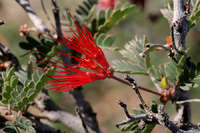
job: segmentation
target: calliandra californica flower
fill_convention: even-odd
[[[55,64],[51,62],[49,63],[51,64],[57,68],[61,69],[61,71],[55,71],[56,74],[57,74],[61,73],[65,75],[55,75],[49,77],[51,78],[48,82],[55,91],[55,92],[59,92],[63,91],[66,92],[79,86],[98,80],[104,79],[113,75],[113,71],[110,67],[106,59],[102,50],[98,47],[93,38],[91,33],[87,30],[87,29],[83,24],[83,29],[79,27],[75,20],[74,20],[76,31],[75,33],[75,31],[71,29],[73,34],[72,37],[60,37],[62,38],[56,41],[74,50],[82,55],[83,56],[74,56],[61,52],[57,52],[63,56],[67,56],[72,58],[78,62],[78,64],[69,65],[60,62],[56,62],[65,66],[62,66]]]

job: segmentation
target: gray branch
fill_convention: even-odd
[[[174,10],[173,14],[172,29],[173,39],[175,44],[174,45],[176,46],[173,46],[175,50],[175,52],[179,52],[180,51],[185,50],[186,46],[185,45],[185,38],[188,31],[187,25],[185,12],[184,5],[185,5],[184,0],[173,0]]]
[[[189,100],[177,101],[176,104],[181,104],[194,102],[200,102],[200,99],[187,99]]]
[[[34,102],[36,107],[42,112],[41,117],[47,119],[52,122],[58,122],[62,123],[68,127],[71,128],[75,131],[79,133],[84,133],[85,131],[82,125],[80,118],[73,115],[64,111],[57,106],[51,99],[48,95],[47,91],[44,90],[44,91],[39,94],[35,99]],[[90,133],[94,133],[94,132],[90,130],[89,129]]]
[[[16,0],[16,1],[25,11],[34,25],[39,31],[43,32],[50,33],[50,31],[40,18],[39,18],[37,14],[32,8],[30,4],[30,1],[28,0]]]
[[[185,45],[185,40],[188,30],[186,19],[186,15],[184,5],[185,7],[185,0],[173,0],[174,10],[173,14],[172,31],[172,37],[173,47],[176,53],[180,52],[181,51],[185,50],[186,46]],[[190,104],[188,103],[184,103],[183,106],[184,106],[183,115],[183,123],[190,123],[191,119],[191,113]],[[189,99],[189,93],[187,91],[183,91],[179,88],[177,88],[177,94],[178,98],[175,100],[179,101],[181,100],[185,100]],[[181,106],[182,105],[177,105],[177,109],[178,111]]]
[[[154,113],[150,110],[146,110],[145,112],[147,112],[144,114],[133,116],[130,115],[127,109],[127,105],[122,102],[119,102],[120,106],[124,109],[124,112],[126,116],[128,119],[127,121],[119,123],[115,126],[119,127],[128,124],[132,123],[133,121],[142,120],[144,122],[153,122],[161,125],[167,128],[173,133],[200,133],[200,131],[197,126],[192,125],[190,129],[186,131],[182,130],[174,121],[170,120],[168,115],[164,112],[164,105],[159,105],[158,108],[158,113]]]

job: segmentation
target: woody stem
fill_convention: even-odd
[[[153,91],[149,89],[139,86],[138,87],[139,89],[153,94],[160,96],[162,96],[162,94],[158,92]],[[111,78],[120,82],[129,86],[132,86],[130,83],[120,78],[113,75],[109,78]]]

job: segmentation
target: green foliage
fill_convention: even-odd
[[[103,10],[99,10],[95,12],[96,8],[96,4],[97,2],[96,0],[92,1],[93,0],[90,0],[86,1],[82,1],[84,2],[80,5],[76,11],[78,15],[74,17],[78,23],[80,25],[85,24],[86,26],[91,32],[97,42],[98,45],[105,47],[111,47],[114,42],[114,38],[111,36],[104,33],[106,33],[114,26],[117,24],[128,15],[132,12],[135,7],[136,6],[125,3],[121,4],[123,3],[118,4],[113,10],[109,9],[105,11]],[[72,26],[73,24],[67,12],[69,10],[66,10],[65,13],[66,18],[68,26]]]
[[[200,81],[199,77],[200,73],[199,74],[200,68],[200,63],[197,64],[197,65],[192,62],[190,56],[189,57],[189,52],[184,53],[182,56],[179,57],[178,65],[177,63],[176,70],[176,74],[177,72],[176,79],[176,85],[180,86],[181,89],[185,90],[189,90],[194,87],[196,88],[197,86],[199,89],[200,85]]]
[[[125,17],[132,12],[135,7],[134,5],[131,5],[127,6],[119,8],[114,9],[111,15],[109,16],[111,17],[107,17],[106,21],[101,25],[99,25],[98,30],[98,31],[95,36],[97,36],[101,33],[105,33],[109,31],[113,26],[117,24]],[[106,17],[104,16],[106,15],[101,15],[101,19],[103,16]],[[109,14],[111,13],[109,12],[108,12]]]
[[[147,58],[149,56],[146,56],[146,59],[149,59],[146,61],[142,56],[141,58],[140,53],[142,53],[144,49],[146,44],[147,44],[145,37],[141,39],[140,39],[136,37],[135,39],[131,41],[127,44],[126,44],[124,49],[120,50],[119,52],[123,58],[124,59],[121,59],[113,61],[113,67],[115,71],[123,73],[134,74],[142,74],[146,75],[147,74],[146,70],[148,66],[147,66],[146,62],[150,59]]]
[[[163,77],[166,77],[167,81],[167,84],[173,86],[177,85],[176,84],[176,79],[177,75],[176,70],[176,63],[174,61],[170,61],[170,62],[163,64],[157,65],[159,66],[152,65],[148,71],[149,77],[150,75],[152,80],[153,78],[152,82],[157,85],[158,85],[162,88],[163,87],[159,84],[161,84],[161,79],[162,81]]]
[[[36,132],[32,125],[32,122],[26,118],[22,116],[18,116],[17,115],[16,120],[15,122],[7,121],[4,128],[1,130],[0,131],[2,133],[20,133],[24,132],[29,133],[36,133]]]
[[[84,16],[90,16],[91,12],[90,12],[93,7],[97,4],[97,0],[86,0],[88,1],[83,1],[78,7],[76,11],[76,13],[83,17]]]
[[[126,44],[124,49],[123,49],[118,52],[122,55],[122,59],[120,59],[113,61],[113,68],[118,72],[122,73],[133,74],[148,75],[154,84],[154,85],[158,86],[162,88],[161,84],[161,80],[165,77],[166,77],[167,86],[174,86],[178,85],[179,86],[183,89],[185,90],[189,90],[189,88],[196,87],[198,86],[198,77],[200,69],[200,65],[196,65],[192,62],[190,61],[189,52],[181,52],[176,54],[174,58],[178,63],[171,59],[170,61],[159,65],[152,65],[152,61],[150,59],[150,53],[156,50],[153,48],[147,52],[145,52],[145,58],[141,57],[141,53],[143,53],[146,46],[151,44],[147,43],[145,39],[146,38],[140,39],[136,38],[136,39],[131,41],[127,44]]]
[[[196,0],[192,0],[192,3],[195,3],[193,4],[192,5],[192,9],[191,14],[188,19],[188,27],[191,28],[195,26],[198,22],[200,18],[200,1],[198,0],[194,1]]]
[[[101,34],[97,37],[96,37],[95,41],[96,39],[96,44],[100,46],[107,47],[111,47],[114,42],[114,38],[110,36],[103,33]]]
[[[139,126],[140,120],[135,120],[137,121],[134,121],[128,124],[121,126],[120,125],[120,130],[124,132],[132,131],[130,132],[135,133],[149,133],[153,130],[156,125],[156,123],[152,121],[153,122],[147,122],[146,120],[145,125],[141,126]],[[143,109],[137,110],[139,109],[134,109],[133,112],[134,116],[141,115],[141,114],[145,114],[145,111]],[[153,113],[157,113],[158,111],[157,104],[154,102],[152,102],[151,109]]]
[[[19,72],[15,74],[14,72],[14,68],[9,69],[4,73],[3,74],[3,87],[1,95],[2,95],[2,100],[0,101],[4,104],[10,104],[12,108],[13,108],[16,110],[20,110],[24,109],[26,105],[32,101],[37,95],[47,82],[49,78],[45,75],[51,75],[54,73],[50,71],[42,72],[40,72],[36,70],[33,71],[32,64],[30,61],[28,70],[24,69],[24,70]],[[54,70],[54,68],[49,68],[49,70]],[[29,72],[26,76],[26,73],[25,72]]]

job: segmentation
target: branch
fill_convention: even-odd
[[[187,99],[189,100],[177,101],[176,104],[181,104],[194,102],[200,102],[200,99]]]
[[[178,124],[180,124],[182,120],[183,113],[184,109],[184,106],[180,106],[178,110],[177,109],[177,113],[174,119],[174,121]]]
[[[45,7],[44,0],[40,0],[40,1],[42,8],[43,11],[49,23],[52,27],[54,30],[55,28],[52,22],[51,21],[50,17]]]
[[[34,103],[35,101],[35,106],[42,112],[41,116],[43,117],[41,118],[45,118],[53,122],[58,122],[62,123],[68,127],[73,129],[73,130],[77,132],[82,133],[85,131],[83,127],[82,128],[82,123],[80,119],[77,117],[66,112],[61,109],[52,101],[48,95],[47,91],[43,90],[43,92],[42,92],[35,98]],[[90,133],[92,133],[91,131]]]
[[[39,120],[38,119],[37,117],[33,116],[34,117],[37,119],[33,119],[31,118],[32,114],[28,114],[30,113],[24,115],[31,120],[33,124],[33,126],[36,131],[36,132],[41,133],[62,133],[60,131],[55,129],[48,125],[43,123]]]
[[[97,119],[96,118],[96,114],[93,110],[91,105],[90,105],[88,101],[86,101],[84,96],[82,92],[83,87],[79,87],[70,92],[74,98],[76,102],[77,106],[79,110],[80,115],[81,115],[83,120],[84,120],[85,125],[94,132],[97,133],[101,133],[98,123]]]
[[[127,105],[120,101],[119,100],[119,104],[124,110],[125,114],[128,119],[128,121],[123,122],[116,124],[117,129],[118,128],[123,125],[128,124],[134,121],[139,120],[143,120],[147,119],[147,115],[145,114],[135,116],[131,116],[128,111],[127,109]]]
[[[154,113],[150,110],[146,110],[146,114],[139,115],[135,116],[134,117],[129,114],[127,110],[126,104],[125,104],[121,102],[119,103],[122,108],[123,108],[126,115],[128,119],[128,121],[119,123],[116,126],[118,127],[123,125],[132,123],[133,121],[140,120],[144,120],[145,123],[151,122],[155,122],[161,125],[166,127],[174,133],[183,133],[183,131],[177,127],[175,123],[173,121],[169,120],[167,115],[168,114],[164,113],[164,107],[162,105],[158,107],[158,113]]]
[[[141,54],[140,52],[140,56],[144,58],[149,52],[152,52],[150,51],[156,48],[160,48],[166,50],[166,51],[170,51],[171,49],[167,46],[169,45],[156,44],[153,44],[149,45]]]
[[[30,4],[30,1],[28,0],[16,0],[16,1],[25,11],[34,25],[39,31],[43,32],[50,33],[50,31],[40,18],[38,16],[34,10],[32,8]]]
[[[82,121],[82,124],[85,130],[86,133],[89,127],[89,129],[90,133],[93,132],[97,133],[101,133],[98,123],[97,119],[96,118],[96,112],[95,114],[91,106],[88,101],[86,101],[84,96],[82,92],[83,87],[79,87],[70,92],[74,98],[76,102],[77,106],[79,112],[78,113]],[[56,0],[52,0],[53,8],[54,6],[53,12],[56,24],[56,29],[58,37],[58,39],[61,39],[62,35],[61,23],[59,13],[59,8],[56,2]],[[63,60],[64,63],[70,65],[78,62],[75,60],[70,60],[70,58],[66,56],[62,56]],[[70,49],[67,47],[63,45],[62,49],[64,53],[67,52],[69,52]],[[76,53],[72,51],[72,54],[79,54],[77,53]]]
[[[59,12],[59,8],[57,4],[56,0],[51,0],[54,8],[53,7],[53,12],[55,20],[56,26],[56,30],[58,37],[59,40],[62,36],[62,33],[61,24]]]
[[[172,38],[174,41],[174,46],[173,46],[175,51],[178,52],[183,51],[181,50],[185,50],[186,46],[185,45],[185,38],[188,31],[186,19],[185,10],[184,6],[185,6],[184,0],[173,0],[174,9],[172,25]]]
[[[173,46],[173,48],[176,53],[178,53],[184,50],[185,50],[186,46],[185,45],[185,40],[188,30],[186,19],[186,15],[184,7],[185,5],[185,0],[173,0],[174,10],[173,14],[173,18],[171,30],[173,31],[171,31]],[[191,119],[191,112],[190,105],[189,103],[185,103],[184,105],[183,103],[184,108],[183,113],[183,123],[190,123]],[[176,89],[179,99],[178,97],[177,101],[184,100],[190,99],[189,98],[189,92],[185,91],[181,91],[181,89],[179,88]],[[177,105],[177,109],[179,109],[181,106],[182,105]]]
[[[139,91],[139,86],[137,85],[135,80],[129,76],[127,74],[126,80],[128,80],[132,86],[132,87],[136,93],[142,105],[145,110],[145,111],[149,110],[149,108],[144,101],[144,100]]]

